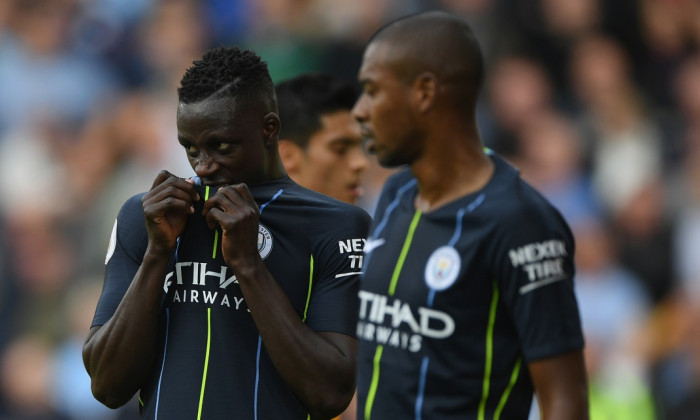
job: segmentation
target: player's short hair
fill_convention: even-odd
[[[465,19],[443,11],[428,11],[405,16],[389,22],[379,29],[370,39],[369,44],[387,41],[391,46],[391,54],[397,61],[392,70],[406,85],[412,83],[415,77],[422,72],[428,70],[438,75],[442,82],[450,85],[448,92],[455,105],[470,109],[475,107],[477,98],[484,81],[484,58],[477,38],[470,25]]]
[[[310,137],[322,127],[321,116],[343,110],[351,111],[357,98],[357,92],[354,85],[340,78],[325,74],[315,73],[310,73],[280,82],[276,87],[279,112],[281,123],[280,138],[291,140],[303,148],[307,146]]]
[[[187,69],[177,90],[179,101],[186,104],[198,102],[211,97],[232,98],[255,98],[263,100],[270,107],[270,111],[276,111],[276,101],[274,85],[270,76],[266,62],[251,50],[240,49],[236,46],[220,46],[206,52],[201,59],[193,61],[193,65]]]

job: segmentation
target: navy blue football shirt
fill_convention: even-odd
[[[221,254],[220,231],[209,229],[201,212],[203,203],[215,190],[197,186],[203,199],[195,204],[195,214],[190,216],[185,230],[180,237],[171,270],[164,280],[159,341],[160,353],[148,383],[144,384],[139,395],[141,417],[149,419],[199,418],[206,419],[307,419],[307,411],[285,383],[272,364],[249,312],[233,271],[225,265]],[[260,209],[258,250],[268,269],[284,291],[302,320],[312,329],[319,332],[335,332],[354,336],[357,320],[357,292],[363,257],[362,251],[370,222],[369,215],[363,210],[306,189],[286,179],[248,186]],[[117,218],[107,259],[104,287],[92,325],[102,325],[112,316],[142,261],[148,241],[140,194],[125,202]]]
[[[357,334],[359,339],[358,412],[362,419],[527,419],[533,395],[533,386],[526,366],[530,362],[582,348],[583,341],[577,304],[573,289],[574,265],[574,241],[568,226],[556,209],[520,178],[518,171],[496,155],[491,157],[496,167],[493,177],[482,189],[425,214],[414,208],[417,181],[408,169],[393,175],[387,182],[380,197],[365,252],[365,266],[359,294],[360,304]]]

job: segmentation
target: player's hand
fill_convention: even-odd
[[[163,169],[157,176],[149,192],[143,196],[142,202],[149,238],[149,246],[159,251],[170,252],[175,248],[178,237],[184,230],[188,215],[194,212],[193,202],[200,199],[192,181],[180,178]]]
[[[222,227],[222,254],[227,265],[234,269],[242,264],[249,263],[259,258],[257,247],[257,240],[259,220],[259,209],[257,205],[245,184],[237,184],[220,188],[217,192],[204,203],[203,214],[210,228]]]

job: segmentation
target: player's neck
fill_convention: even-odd
[[[494,169],[493,161],[480,150],[476,152],[450,154],[446,150],[440,159],[425,159],[411,164],[411,169],[418,182],[418,192],[414,204],[422,212],[429,212],[441,207],[459,198],[477,191],[484,187],[492,177]]]

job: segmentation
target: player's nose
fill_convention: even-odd
[[[369,165],[369,161],[365,152],[361,146],[359,146],[352,149],[349,161],[351,169],[356,172],[364,172]]]
[[[218,169],[219,165],[212,157],[203,152],[201,156],[194,168],[195,173],[200,177],[204,178],[213,175]]]

